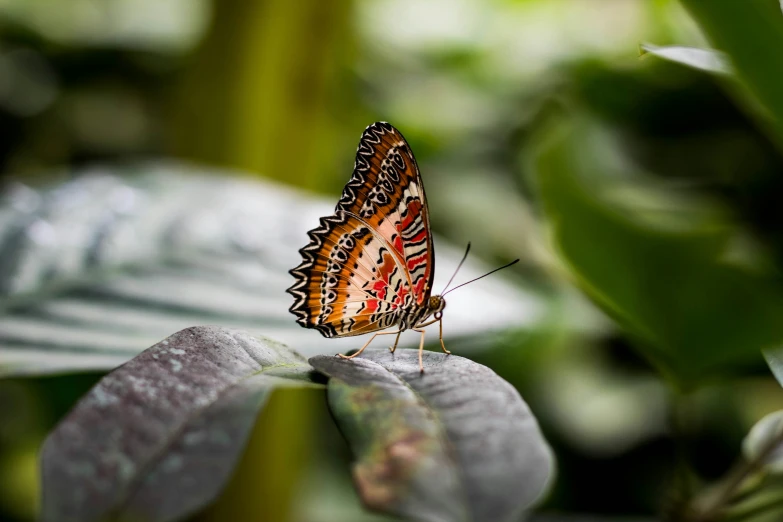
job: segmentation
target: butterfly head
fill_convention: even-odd
[[[438,317],[446,307],[446,303],[445,298],[439,295],[434,295],[429,298],[428,305],[428,314],[436,314],[436,317]]]

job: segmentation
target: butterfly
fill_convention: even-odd
[[[352,176],[346,185],[333,215],[320,218],[320,226],[308,232],[310,242],[300,250],[303,262],[289,272],[296,281],[287,291],[295,298],[291,310],[300,326],[316,329],[327,338],[374,334],[354,355],[337,354],[347,359],[359,356],[378,335],[397,335],[390,352],[395,352],[401,332],[410,329],[420,333],[419,354],[419,371],[424,372],[422,357],[426,327],[439,322],[440,342],[443,352],[450,354],[443,341],[443,312],[446,307],[445,290],[439,295],[432,295],[435,259],[428,207],[420,172],[410,146],[399,131],[387,122],[375,122],[365,129],[359,142]],[[380,331],[395,327],[394,331]]]

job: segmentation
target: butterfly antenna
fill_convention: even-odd
[[[453,288],[447,292],[442,293],[441,296],[443,296],[448,293],[468,284],[476,281],[494,273],[498,271],[511,266],[515,264],[521,260],[517,259],[507,264],[493,270],[481,276],[459,285]]]
[[[468,241],[467,247],[462,259],[458,265],[458,266],[454,273],[441,293],[441,295],[445,295],[444,294],[452,282],[454,278],[457,274],[467,257],[471,247],[471,243]]]

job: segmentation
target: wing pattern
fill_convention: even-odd
[[[287,291],[295,297],[291,309],[301,326],[318,329],[325,337],[338,337],[363,334],[399,324],[402,318],[418,313],[430,295],[433,270],[432,242],[423,187],[413,154],[401,134],[388,123],[376,123],[365,129],[358,148],[354,171],[332,216],[321,218],[319,227],[308,232],[310,243],[300,250],[303,262],[291,271],[296,281]]]
[[[363,219],[383,237],[403,260],[409,273],[415,299],[418,305],[425,303],[430,294],[434,267],[434,255],[427,207],[423,184],[413,153],[402,135],[388,123],[380,122],[369,126],[364,132],[358,147],[353,175],[345,187],[336,209],[351,213]]]

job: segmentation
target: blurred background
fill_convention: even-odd
[[[1,269],[20,276],[1,289],[7,296],[0,313],[56,321],[34,307],[54,291],[39,281],[16,287],[37,254],[17,255],[11,220],[39,202],[41,192],[68,186],[83,175],[146,176],[160,187],[168,165],[176,165],[180,187],[207,174],[246,179],[260,178],[336,199],[350,175],[358,137],[368,123],[385,119],[402,131],[415,152],[424,177],[434,230],[457,248],[471,240],[477,256],[490,265],[521,258],[507,279],[547,311],[511,324],[507,332],[460,341],[455,351],[489,366],[515,385],[532,408],[558,459],[557,477],[532,520],[652,520],[680,509],[692,493],[724,475],[739,458],[742,439],[756,420],[783,407],[783,394],[758,351],[781,342],[779,268],[783,259],[782,160],[777,136],[764,123],[764,110],[729,78],[638,53],[641,42],[709,47],[695,18],[676,0],[301,0],[110,0],[0,0],[0,176],[4,187],[0,221]],[[201,519],[225,519],[226,508],[268,519],[310,522],[385,520],[362,512],[350,482],[348,450],[324,409],[320,394],[280,391],[264,413],[248,450],[257,459],[280,453],[271,469],[242,465],[225,498]],[[100,371],[0,379],[0,520],[32,521],[38,500],[37,450],[45,435],[100,375]],[[7,333],[20,322],[0,321],[0,339],[58,336],[31,323],[21,335]],[[52,232],[40,225],[27,231],[40,240]],[[178,189],[165,192],[168,201],[183,197]],[[84,301],[106,296],[82,291]]]

